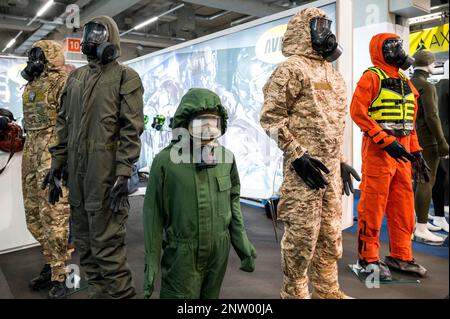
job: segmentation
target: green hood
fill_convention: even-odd
[[[121,56],[120,36],[118,27],[116,23],[111,17],[105,16],[98,16],[88,21],[88,22],[92,22],[93,21],[102,24],[107,27],[109,33],[109,37],[108,41],[114,45],[115,45],[118,51],[117,58]]]
[[[208,112],[216,113],[222,117],[222,130],[224,134],[227,126],[228,115],[226,110],[222,104],[218,95],[208,89],[198,88],[192,88],[183,97],[177,109],[172,122],[172,128],[188,128],[188,123],[192,117],[200,113],[210,113]]]

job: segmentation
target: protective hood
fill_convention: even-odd
[[[215,113],[222,117],[222,133],[224,134],[226,130],[228,117],[227,111],[222,104],[218,95],[208,89],[198,88],[192,88],[183,97],[177,109],[172,122],[172,129],[179,128],[188,128],[190,119],[199,114],[204,113]]]
[[[61,44],[55,41],[49,40],[41,40],[36,42],[32,45],[32,49],[33,48],[37,47],[43,50],[47,62],[45,66],[44,72],[48,71],[57,70],[61,70],[64,64],[65,64],[65,60],[63,48]]]
[[[398,77],[399,68],[389,64],[386,62],[383,56],[383,44],[385,40],[392,38],[401,38],[397,35],[392,33],[381,33],[372,37],[369,47],[371,59],[373,65],[383,70],[390,76]]]
[[[108,42],[109,42],[116,46],[117,50],[117,57],[121,56],[120,35],[118,27],[116,23],[111,17],[105,16],[100,16],[92,19],[87,22],[95,21],[93,22],[98,22],[106,26],[108,30],[109,34]]]
[[[292,55],[298,55],[320,60],[324,58],[314,50],[312,46],[310,20],[316,17],[326,17],[326,13],[322,10],[317,8],[307,8],[297,13],[288,23],[287,30],[284,35],[282,43],[282,52],[284,56],[288,57]]]

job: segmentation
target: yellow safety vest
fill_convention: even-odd
[[[366,70],[373,72],[379,77],[380,81],[379,91],[377,96],[371,103],[369,110],[369,116],[377,122],[385,130],[395,136],[406,136],[410,134],[414,127],[415,103],[415,97],[406,77],[403,73],[399,72],[400,78],[398,79],[390,77],[381,69],[376,67],[371,67]]]

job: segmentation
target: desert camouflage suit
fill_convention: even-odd
[[[284,222],[285,232],[281,243],[282,269],[284,276],[281,298],[309,298],[308,283],[308,272],[314,289],[323,294],[332,294],[339,291],[337,261],[342,255],[341,221],[342,209],[342,181],[340,175],[340,164],[343,159],[343,138],[347,108],[346,87],[341,75],[333,67],[314,51],[311,44],[310,21],[313,17],[325,16],[324,12],[316,8],[310,8],[296,14],[291,20],[284,36],[282,52],[288,59],[279,65],[269,79],[264,88],[265,101],[261,115],[261,124],[266,131],[278,129],[278,144],[284,153],[284,181],[280,190],[281,198],[278,206],[279,218]],[[296,159],[302,156],[307,151],[313,157],[323,162],[331,171],[326,177],[330,183],[325,189],[317,190],[310,189],[297,174],[291,164]]]
[[[30,232],[41,245],[45,262],[50,265],[52,272],[52,281],[63,281],[65,277],[65,269],[66,261],[70,259],[70,252],[68,252],[69,224],[70,211],[67,198],[68,193],[67,189],[63,188],[64,195],[56,205],[52,206],[48,201],[47,191],[41,189],[41,185],[51,166],[51,155],[48,148],[56,142],[55,127],[60,95],[68,75],[61,68],[64,64],[63,47],[55,41],[42,40],[37,42],[32,46],[41,48],[44,52],[47,62],[43,73],[37,78],[26,85],[23,95],[23,102],[24,124],[27,134],[23,153],[22,170],[22,186],[27,225]]]

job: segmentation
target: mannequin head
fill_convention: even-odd
[[[427,50],[420,50],[415,53],[413,57],[414,57],[415,61],[413,65],[416,70],[422,70],[428,73],[429,74],[434,74],[435,70],[435,64],[436,60],[434,55],[431,51]]]

